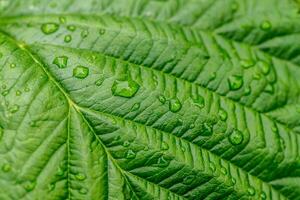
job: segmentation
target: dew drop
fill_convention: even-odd
[[[55,188],[55,183],[50,183],[48,186],[48,191],[53,191]]]
[[[244,68],[249,68],[255,65],[254,61],[249,59],[244,59],[240,61],[241,66]]]
[[[123,146],[125,147],[129,147],[130,146],[130,142],[128,141],[124,141]]]
[[[2,169],[3,172],[7,172],[11,171],[11,165],[7,163],[5,164],[3,164]]]
[[[64,38],[64,42],[68,43],[71,42],[72,38],[72,36],[70,35],[66,35]]]
[[[75,177],[77,180],[82,181],[86,179],[86,175],[82,173],[79,173],[75,175]]]
[[[27,85],[24,90],[25,92],[29,92],[30,90],[30,89]]]
[[[64,175],[64,171],[60,168],[59,167],[56,173],[57,176],[63,176]]]
[[[261,192],[260,196],[262,200],[265,200],[266,199],[266,195],[265,192]]]
[[[196,96],[198,97],[193,97],[193,101],[196,106],[200,108],[203,108],[205,105],[205,101],[203,97],[199,95]]]
[[[220,170],[223,175],[226,175],[227,173],[227,169],[225,167],[221,167],[221,169]]]
[[[14,113],[18,112],[19,108],[19,105],[15,104],[13,105],[9,108],[9,112]]]
[[[159,94],[158,99],[163,105],[166,101],[166,98],[162,95],[160,95]]]
[[[270,84],[268,84],[265,88],[264,90],[266,93],[273,94],[274,92],[274,86]]]
[[[80,194],[87,194],[88,190],[85,188],[81,188],[79,191]]]
[[[11,63],[10,66],[10,68],[15,68],[16,66],[16,64],[15,63]]]
[[[234,130],[231,134],[230,133],[229,140],[232,145],[238,145],[242,143],[244,138],[243,134],[242,132],[238,130]]]
[[[165,142],[162,142],[161,147],[162,150],[168,150],[169,149],[169,145]]]
[[[136,153],[134,151],[130,150],[128,150],[126,154],[126,158],[129,159],[134,159],[136,157]]]
[[[171,99],[169,102],[169,107],[170,111],[174,113],[180,111],[180,110],[182,107],[182,105],[179,99],[177,98],[173,98],[175,99]]]
[[[226,111],[225,110],[221,108],[218,113],[219,118],[223,121],[226,121],[228,116]]]
[[[63,24],[66,22],[66,18],[64,17],[59,17],[59,22]]]
[[[67,28],[68,30],[73,32],[74,31],[76,30],[76,26],[72,25],[71,25],[67,26]]]
[[[119,96],[128,98],[132,97],[136,94],[139,89],[140,85],[134,81],[132,80],[127,80],[123,81],[116,80],[113,84],[111,90],[113,95],[115,96]]]
[[[68,57],[66,56],[59,56],[55,58],[54,59],[52,63],[54,64],[59,68],[66,68],[67,66],[68,61]]]
[[[101,28],[99,31],[99,33],[100,35],[104,35],[106,31],[105,29]]]
[[[19,96],[23,93],[19,90],[16,91],[16,96]]]
[[[270,21],[266,20],[262,22],[260,26],[261,29],[265,31],[267,31],[271,29],[272,27],[272,25]]]
[[[254,196],[255,194],[255,189],[253,187],[249,187],[247,191],[250,196]]]
[[[81,37],[84,38],[86,38],[88,36],[89,32],[87,30],[83,30],[81,33]]]
[[[25,182],[23,186],[26,191],[32,191],[35,187],[36,186],[36,182],[34,181],[28,181],[26,182]]]
[[[101,86],[103,83],[105,79],[103,75],[101,75],[99,79],[95,81],[95,85],[97,86]]]
[[[59,29],[59,25],[55,23],[44,23],[46,24],[42,24],[41,29],[43,33],[47,35],[51,34],[55,32]]]
[[[73,71],[73,76],[79,79],[83,79],[87,77],[89,74],[89,68],[82,66],[78,66],[74,68]]]
[[[229,88],[231,90],[237,90],[241,88],[243,84],[243,80],[242,76],[236,75],[234,75],[228,78]]]
[[[259,67],[263,74],[267,75],[270,71],[270,66],[267,62],[263,61],[259,61],[258,63],[258,67]]]
[[[7,96],[9,92],[8,90],[4,90],[1,94],[3,96]]]
[[[189,185],[195,180],[195,176],[191,175],[187,176],[183,179],[183,184]]]
[[[251,87],[249,86],[247,87],[246,87],[244,91],[244,95],[247,96],[251,94]]]
[[[191,124],[190,124],[189,128],[191,129],[195,128],[195,124],[193,123]]]
[[[140,107],[140,103],[136,103],[132,106],[131,110],[134,111],[138,110]]]

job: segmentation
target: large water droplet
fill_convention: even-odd
[[[243,134],[242,132],[238,130],[233,130],[229,137],[229,139],[230,143],[234,145],[238,145],[242,143],[244,138]]]
[[[134,151],[130,150],[128,150],[126,154],[126,158],[129,159],[134,159],[136,157],[136,153]]]
[[[266,20],[262,22],[260,26],[261,29],[265,31],[267,31],[271,29],[272,27],[272,25],[270,21]]]
[[[42,24],[41,29],[43,33],[49,35],[47,34],[51,34],[55,32],[59,29],[59,25],[55,23],[44,23],[46,24]]]
[[[79,173],[75,175],[75,177],[77,180],[82,181],[86,179],[86,175],[82,173]]]
[[[36,182],[34,181],[28,181],[26,182],[25,182],[23,186],[26,191],[32,191],[35,187],[36,186]]]
[[[87,77],[89,74],[89,68],[82,66],[78,66],[74,68],[73,71],[73,76],[79,79],[83,79]]]
[[[3,163],[2,170],[3,172],[7,172],[11,171],[11,165],[7,163],[5,163],[4,165]]]
[[[228,78],[229,88],[231,90],[237,90],[241,88],[243,84],[243,77],[238,75],[234,75]]]
[[[19,109],[19,105],[15,104],[10,107],[9,108],[9,112],[14,113],[16,113]]]
[[[128,80],[122,81],[116,80],[113,84],[111,89],[114,96],[119,96],[128,98],[132,97],[136,94],[139,89],[139,84],[132,80]]]
[[[223,121],[226,121],[227,119],[227,113],[224,109],[220,108],[218,114],[219,118]]]
[[[169,107],[170,111],[176,113],[174,112],[178,112],[181,108],[182,106],[180,100],[177,98],[173,98],[175,99],[170,99],[169,103]]]
[[[64,42],[68,43],[71,42],[72,38],[72,36],[70,35],[66,35],[64,38]]]
[[[68,57],[66,56],[60,56],[55,58],[54,57],[53,64],[54,64],[59,68],[65,68],[67,67]]]

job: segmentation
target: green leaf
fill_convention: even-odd
[[[247,199],[300,200],[300,102],[299,35],[299,2],[287,0],[140,0],[67,0],[63,1],[33,0],[2,0],[0,7],[0,200],[23,199],[81,199],[86,200],[121,199]]]

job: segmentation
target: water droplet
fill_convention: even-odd
[[[242,76],[236,75],[234,75],[228,78],[229,88],[231,90],[237,90],[241,88],[243,84],[243,80]]]
[[[24,90],[25,92],[29,92],[30,90],[30,89],[27,85]]]
[[[261,75],[260,72],[256,71],[253,75],[253,79],[257,80],[261,79]]]
[[[55,188],[55,183],[50,183],[48,186],[48,191],[53,191]]]
[[[255,62],[252,60],[248,59],[244,59],[240,61],[241,66],[244,68],[249,68],[255,65]]]
[[[104,35],[106,31],[105,29],[101,28],[99,31],[99,33],[100,35]]]
[[[217,171],[216,170],[216,167],[214,163],[212,162],[210,162],[209,165],[210,170],[213,172]]]
[[[73,76],[79,79],[83,79],[87,77],[89,74],[89,68],[82,66],[78,66],[74,68],[73,71]]]
[[[273,94],[274,92],[274,86],[272,84],[268,84],[265,88],[264,91],[270,94]]]
[[[230,143],[234,145],[238,145],[242,143],[244,138],[244,137],[242,132],[238,130],[235,130],[230,134],[229,139]]]
[[[267,31],[271,29],[272,27],[272,25],[270,21],[266,20],[262,22],[260,26],[261,29],[265,31]]]
[[[103,83],[105,79],[103,75],[101,75],[99,79],[95,81],[95,85],[97,86],[101,86]]]
[[[183,184],[189,185],[195,180],[195,176],[193,175],[188,175],[190,176],[186,176],[183,180]]]
[[[72,25],[71,25],[67,26],[67,28],[68,30],[73,32],[74,31],[76,30],[76,26]]]
[[[4,96],[8,95],[9,91],[8,90],[4,90],[1,94],[3,95],[1,96]]]
[[[82,181],[86,179],[86,175],[82,173],[77,173],[79,174],[76,174],[75,178],[80,181]]]
[[[45,23],[47,24],[42,24],[41,29],[43,33],[47,35],[50,34],[51,34],[55,32],[59,29],[59,25],[55,23]]]
[[[125,147],[129,147],[130,146],[130,142],[128,141],[124,141],[123,146]]]
[[[211,81],[215,79],[216,77],[216,72],[214,72],[210,75],[209,80]]]
[[[7,172],[11,171],[11,165],[7,163],[5,164],[3,164],[2,169],[3,172]]]
[[[16,91],[16,96],[19,96],[23,93],[19,90]]]
[[[88,36],[89,32],[87,30],[83,30],[81,33],[81,37],[84,38],[86,38]]]
[[[223,175],[226,175],[227,173],[227,169],[225,167],[221,167],[221,169],[220,170]]]
[[[132,97],[136,94],[139,89],[139,84],[132,80],[128,80],[122,81],[116,80],[116,82],[115,80],[111,89],[112,92],[114,96],[119,96],[128,98]]]
[[[254,196],[255,194],[255,189],[253,187],[249,187],[247,191],[250,196]]]
[[[132,106],[131,110],[134,111],[138,110],[140,107],[140,103],[136,103]]]
[[[271,128],[271,130],[275,133],[279,132],[278,131],[278,128],[275,123]]]
[[[193,123],[191,124],[190,124],[189,128],[191,129],[195,128],[195,124]]]
[[[16,113],[19,109],[19,105],[15,104],[13,105],[9,108],[9,112],[14,113]]]
[[[165,142],[162,142],[161,147],[162,150],[168,150],[169,149],[169,145]]]
[[[59,17],[59,22],[63,24],[66,22],[66,18],[64,17]]]
[[[32,191],[35,187],[36,186],[36,182],[34,181],[28,181],[26,182],[25,182],[23,186],[26,191]]]
[[[262,200],[265,200],[266,199],[266,195],[265,192],[261,192],[260,196]]]
[[[15,68],[16,66],[16,64],[15,63],[11,63],[10,66],[10,68]]]
[[[166,98],[162,95],[160,95],[159,94],[158,99],[163,105],[166,101]]]
[[[126,158],[128,159],[132,159],[136,157],[136,153],[134,151],[130,150],[128,150],[126,154]]]
[[[66,35],[64,38],[64,42],[68,43],[71,42],[72,38],[72,36],[70,35]]]
[[[270,71],[270,66],[267,62],[263,61],[259,61],[258,63],[258,67],[259,67],[263,74],[267,75]]]
[[[63,176],[64,175],[64,171],[60,168],[59,167],[56,173],[57,176]]]
[[[176,98],[172,99],[169,101],[169,107],[170,111],[174,113],[179,111],[180,110],[182,106],[180,100]]]
[[[85,188],[81,188],[79,191],[80,194],[87,194],[88,190]]]
[[[245,88],[244,91],[244,95],[246,96],[251,94],[251,87],[249,86]]]
[[[67,66],[68,61],[68,57],[66,56],[61,56],[54,58],[54,59],[52,63],[54,64],[59,68],[66,68]]]
[[[228,116],[226,111],[224,109],[220,108],[218,114],[219,118],[223,121],[226,121]]]
[[[203,97],[199,95],[196,96],[198,97],[193,97],[193,101],[197,107],[202,108],[205,106],[205,101]]]

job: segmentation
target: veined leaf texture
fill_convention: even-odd
[[[300,1],[293,0],[0,0],[0,200],[203,200],[300,200]]]

